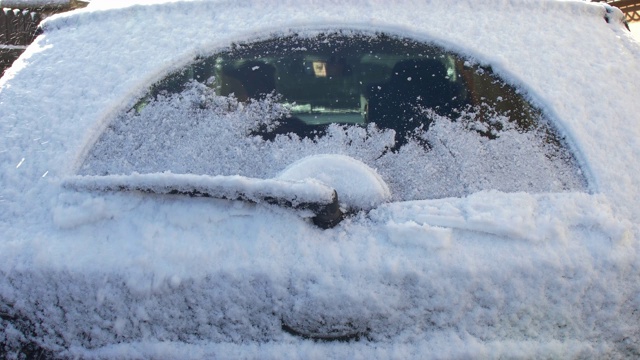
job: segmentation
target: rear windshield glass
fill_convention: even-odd
[[[271,178],[300,158],[316,154],[344,154],[360,160],[377,170],[390,187],[395,200],[425,199],[464,195],[481,190],[545,192],[585,190],[586,182],[574,159],[544,114],[529,103],[519,91],[498,78],[488,69],[433,45],[381,34],[333,33],[311,36],[287,36],[249,44],[235,44],[228,49],[196,60],[184,69],[151,86],[147,95],[138,101],[134,107],[116,117],[88,155],[79,173],[97,175],[160,172],[230,175]]]

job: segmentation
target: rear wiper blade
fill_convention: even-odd
[[[70,189],[88,191],[137,191],[154,194],[183,195],[195,197],[207,197],[231,200],[238,200],[255,203],[267,203],[300,210],[309,210],[315,215],[312,219],[314,224],[324,229],[334,227],[343,219],[344,215],[340,209],[336,190],[316,180],[292,181],[276,179],[260,179],[241,176],[216,176],[185,174],[175,174],[168,172],[159,173],[120,175],[88,176],[75,176],[67,179],[63,182],[63,186]]]

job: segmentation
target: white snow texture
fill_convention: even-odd
[[[601,4],[578,1],[526,0],[402,0],[162,1],[155,5],[93,0],[88,8],[46,19],[43,32],[0,80],[0,340],[11,359],[24,341],[33,341],[60,357],[93,359],[324,358],[637,358],[640,354],[640,106],[640,45],[621,24],[622,14]],[[295,33],[310,34],[340,28],[390,34],[435,44],[486,66],[519,90],[553,122],[575,156],[589,186],[572,190],[522,191],[481,187],[449,194],[424,186],[418,201],[410,193],[413,185],[389,180],[393,171],[375,168],[360,153],[324,152],[351,158],[331,161],[360,170],[366,184],[336,183],[328,186],[345,187],[353,206],[364,208],[327,231],[312,225],[307,212],[268,204],[132,192],[101,191],[133,174],[157,187],[163,180],[211,186],[213,175],[237,176],[235,183],[273,189],[292,190],[297,183],[311,196],[325,197],[327,186],[306,177],[318,178],[317,166],[284,169],[309,154],[302,152],[261,173],[243,174],[238,171],[181,178],[182,169],[131,169],[124,157],[108,159],[117,170],[104,179],[96,175],[111,165],[95,163],[94,174],[82,167],[98,140],[119,116],[134,105],[154,83],[202,55],[212,54],[238,41],[250,41]],[[349,342],[312,341],[286,332],[282,326],[320,333],[337,328],[358,331],[360,338]],[[214,146],[220,159],[240,159],[249,143]],[[245,178],[268,180],[282,174],[268,186]],[[371,146],[385,146],[383,131]],[[65,184],[85,181],[83,191]],[[409,171],[425,165],[413,162],[404,167]]]

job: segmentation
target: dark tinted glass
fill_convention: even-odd
[[[275,94],[291,113],[273,133],[293,132],[305,136],[327,123],[357,124],[374,123],[380,128],[393,129],[397,132],[396,140],[402,143],[418,127],[427,128],[432,120],[428,110],[440,116],[459,117],[472,107],[486,126],[476,130],[492,138],[492,130],[500,130],[501,126],[488,121],[490,116],[503,115],[524,131],[538,125],[541,114],[527,103],[517,90],[492,75],[491,70],[473,65],[468,61],[431,45],[382,35],[371,36],[356,34],[329,34],[311,38],[293,36],[254,43],[236,45],[231,49],[200,60],[187,69],[166,79],[154,87],[152,94],[181,91],[190,80],[209,84],[220,95],[233,96],[241,101],[264,99],[268,94]]]

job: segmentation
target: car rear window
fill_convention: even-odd
[[[115,117],[90,152],[80,170],[80,174],[96,175],[162,172],[244,176],[266,178],[274,177],[288,165],[303,157],[316,154],[343,154],[359,159],[378,171],[390,187],[395,201],[467,195],[482,190],[545,192],[585,190],[586,181],[573,156],[545,114],[528,102],[522,92],[498,78],[490,69],[434,45],[388,35],[353,32],[335,32],[303,36],[294,35],[251,43],[235,44],[212,55],[195,59],[193,63],[150,87],[148,93],[131,108]]]

